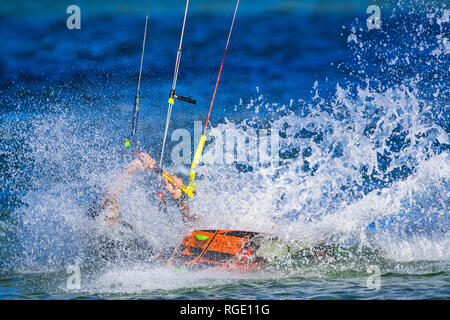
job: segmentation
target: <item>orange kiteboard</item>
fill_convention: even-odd
[[[254,248],[251,240],[258,236],[264,234],[257,232],[234,230],[194,230],[183,238],[180,244],[168,261],[168,265],[194,269],[212,268],[220,270],[230,270],[245,271],[257,269],[265,265],[265,261],[259,259],[254,255],[256,248]]]

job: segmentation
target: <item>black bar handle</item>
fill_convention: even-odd
[[[176,95],[176,99],[177,99],[181,101],[187,102],[191,104],[196,104],[196,100],[193,99],[189,97],[177,96]]]

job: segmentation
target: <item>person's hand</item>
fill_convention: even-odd
[[[125,172],[125,176],[128,176],[132,174],[137,170],[143,170],[143,162],[139,159],[134,159],[127,168]]]
[[[148,171],[152,171],[156,164],[156,160],[154,159],[149,155],[145,153],[141,153],[140,156],[141,154],[140,160],[141,158],[143,170]]]
[[[152,158],[152,157],[145,153],[141,153],[139,158],[134,160],[130,163],[130,165],[127,170],[127,174],[131,174],[137,170],[151,171],[155,166],[156,162],[156,160]]]
[[[171,176],[173,180],[173,183],[170,182],[166,179],[164,180],[165,182],[166,189],[171,195],[174,200],[179,199],[182,195],[182,190],[181,192],[180,187],[182,184],[182,180],[176,176],[174,175],[175,176]]]

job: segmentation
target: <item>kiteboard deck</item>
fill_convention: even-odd
[[[193,269],[202,269],[207,268],[226,269],[253,270],[261,267],[265,265],[265,261],[254,256],[255,251],[257,248],[254,239],[264,235],[264,233],[251,231],[212,229],[205,229],[203,230],[195,230],[186,235],[182,240],[180,244],[168,261],[168,265]]]

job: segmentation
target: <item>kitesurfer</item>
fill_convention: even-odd
[[[146,153],[141,153],[140,158],[133,160],[121,174],[116,179],[110,188],[99,198],[93,203],[89,209],[89,216],[93,217],[104,216],[104,218],[109,224],[113,224],[118,221],[119,221],[122,215],[120,209],[118,200],[119,196],[122,192],[122,188],[135,172],[139,170],[150,172],[155,168],[156,160]],[[200,217],[190,212],[190,208],[185,196],[180,189],[183,180],[172,174],[173,183],[165,179],[165,188],[173,200],[180,211],[185,222],[195,223],[200,221]],[[165,203],[165,195],[162,195],[163,199]]]

